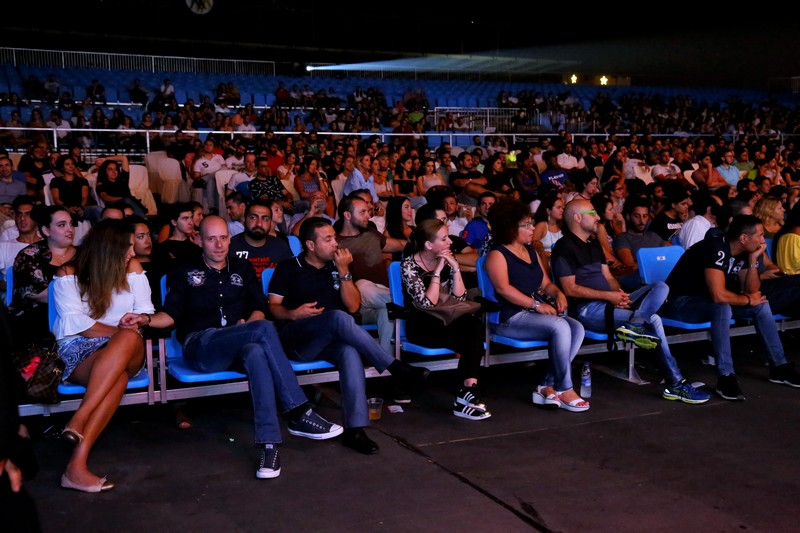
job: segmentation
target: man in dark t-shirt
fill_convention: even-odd
[[[730,338],[730,319],[734,318],[754,321],[757,334],[761,337],[770,366],[769,378],[771,382],[800,387],[800,376],[786,359],[783,346],[767,299],[761,292],[757,266],[759,257],[765,250],[763,226],[757,217],[750,215],[738,215],[733,218],[724,235],[717,231],[712,233],[691,247],[682,255],[666,280],[670,290],[670,299],[664,310],[664,315],[688,322],[711,322],[710,335],[718,376],[716,392],[726,400],[745,400],[744,396],[738,384],[733,365]]]
[[[291,258],[293,254],[287,241],[278,237],[269,236],[272,220],[272,210],[265,200],[255,199],[246,206],[244,217],[244,232],[231,238],[230,255],[248,260],[255,268],[258,279],[261,280],[261,273],[266,269],[275,268],[282,260]]]
[[[344,445],[364,454],[373,454],[379,451],[378,445],[367,436],[363,428],[369,425],[365,386],[364,360],[381,372],[386,370],[410,386],[420,385],[430,372],[422,367],[414,367],[387,354],[370,334],[356,323],[352,314],[360,308],[361,296],[350,271],[353,255],[345,248],[339,248],[331,222],[321,217],[310,217],[303,222],[299,233],[304,253],[279,263],[269,284],[269,307],[273,317],[278,321],[281,343],[289,356],[300,361],[313,361],[324,359],[333,363],[339,371],[345,432],[343,438]]]
[[[691,404],[705,403],[711,396],[696,389],[684,379],[674,357],[670,351],[660,317],[657,313],[667,297],[668,287],[662,282],[655,282],[644,286],[629,294],[621,289],[618,282],[611,273],[596,234],[600,218],[589,201],[582,199],[576,199],[569,202],[565,208],[563,237],[554,244],[551,257],[552,279],[561,287],[569,302],[569,314],[581,322],[588,330],[604,332],[635,344],[643,349],[655,349],[661,372],[666,383],[661,396],[669,400],[678,400]],[[607,308],[613,314],[613,331],[608,331],[606,320]]]

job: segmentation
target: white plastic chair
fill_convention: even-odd
[[[157,206],[153,195],[150,189],[149,176],[147,168],[143,165],[135,165],[130,165],[130,176],[129,187],[133,195],[141,201],[147,211],[147,215],[157,215]]]

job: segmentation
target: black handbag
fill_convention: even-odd
[[[59,403],[58,386],[61,381],[65,367],[64,361],[59,357],[56,344],[51,345],[47,348],[43,348],[40,344],[30,343],[16,355],[16,366],[25,384],[23,388],[27,400],[36,403],[52,404]]]

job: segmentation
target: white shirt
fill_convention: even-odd
[[[220,154],[214,154],[209,160],[205,157],[201,157],[196,160],[193,166],[193,171],[198,173],[202,176],[212,174],[226,166],[225,160]]]
[[[77,282],[77,278],[73,275],[53,277],[52,287],[57,315],[53,325],[53,333],[59,342],[78,336],[97,322],[107,325],[116,327],[124,314],[129,312],[138,313],[154,313],[155,309],[151,300],[151,289],[145,273],[127,273],[127,280],[131,290],[115,293],[112,298],[111,305],[106,311],[98,320],[91,318],[88,301],[81,297]]]
[[[687,249],[697,242],[704,239],[706,232],[714,225],[702,215],[696,215],[684,223],[680,230],[680,236],[679,240],[681,245],[684,249]]]

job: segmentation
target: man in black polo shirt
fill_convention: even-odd
[[[609,269],[601,246],[596,237],[597,226],[600,218],[589,200],[576,199],[569,202],[565,208],[563,237],[554,244],[551,257],[551,267],[554,279],[568,298],[570,315],[578,320],[589,330],[616,334],[618,338],[629,341],[644,349],[655,349],[665,382],[662,397],[669,400],[678,400],[691,404],[699,404],[708,401],[710,395],[696,389],[682,377],[679,367],[669,348],[660,317],[656,313],[667,297],[668,287],[661,281],[644,286],[629,294],[623,291]],[[607,311],[611,312],[611,328],[607,327]]]
[[[276,269],[269,286],[269,305],[272,315],[278,322],[281,342],[288,354],[299,361],[329,360],[339,371],[343,402],[342,406],[345,430],[342,444],[364,454],[373,454],[379,451],[378,445],[367,436],[363,428],[369,425],[365,386],[365,378],[363,358],[380,372],[387,370],[407,386],[418,386],[430,373],[427,369],[410,365],[394,358],[385,352],[371,335],[356,323],[352,314],[360,308],[361,296],[350,271],[352,256],[349,250],[339,247],[333,227],[328,219],[313,217],[305,220],[300,227],[300,238],[304,252],[296,257],[281,262]]]
[[[165,297],[164,310],[151,315],[127,313],[120,321],[122,325],[130,326],[166,328],[175,325],[178,340],[182,342],[184,359],[195,370],[201,372],[216,372],[234,369],[247,373],[254,410],[255,441],[261,453],[256,474],[257,478],[275,478],[281,473],[278,446],[282,441],[278,416],[278,403],[289,419],[288,430],[290,434],[317,440],[333,438],[342,433],[342,427],[327,421],[314,412],[298,383],[295,373],[282,348],[273,324],[265,319],[266,299],[253,267],[247,260],[229,256],[229,231],[226,221],[218,216],[207,216],[200,224],[202,253],[172,270],[167,277],[168,292]]]
[[[670,301],[664,310],[665,315],[692,322],[711,322],[710,335],[718,376],[716,392],[726,400],[745,400],[744,396],[738,384],[733,365],[730,338],[730,318],[747,319],[755,321],[755,328],[763,343],[770,364],[769,381],[800,388],[800,378],[793,365],[787,361],[769,303],[761,291],[757,265],[765,246],[763,226],[758,218],[752,215],[736,215],[731,221],[725,233],[715,231],[688,249],[681,257],[666,280],[670,290]]]

